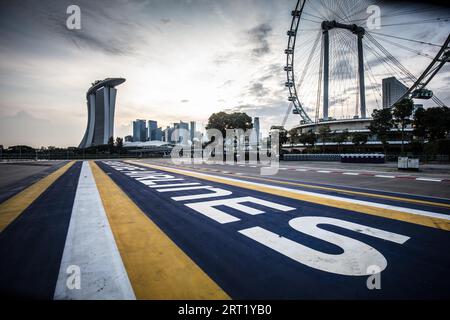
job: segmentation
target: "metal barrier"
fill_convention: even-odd
[[[385,155],[383,154],[342,154],[341,157],[341,162],[344,163],[385,163]]]
[[[325,161],[332,162],[353,163],[385,163],[385,154],[283,154],[283,160],[288,161]]]
[[[342,159],[340,154],[284,154],[283,156],[283,160],[288,161],[327,161],[331,162],[333,161],[338,162]]]

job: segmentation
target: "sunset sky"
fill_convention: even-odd
[[[131,121],[138,118],[157,120],[159,125],[164,127],[178,121],[197,121],[199,126],[206,123],[211,113],[224,110],[246,112],[251,116],[260,116],[263,132],[272,124],[280,124],[288,107],[284,68],[285,61],[286,33],[290,25],[290,12],[296,4],[296,0],[199,0],[69,1],[63,0],[41,1],[0,1],[0,145],[24,144],[37,147],[54,145],[63,147],[78,145],[85,131],[87,116],[85,93],[94,80],[109,77],[124,77],[127,81],[119,87],[116,108],[115,135],[124,137],[132,132]],[[450,31],[449,22],[383,28],[378,32],[442,44]],[[383,43],[415,76],[419,75],[431,60]],[[449,104],[450,69],[447,65],[431,86],[440,99]],[[437,17],[450,17],[450,11],[442,9],[423,12],[414,11],[414,15],[401,15],[387,21],[415,21]],[[81,7],[81,30],[67,30],[66,25],[66,9],[72,3]],[[299,122],[299,116],[291,115],[286,126],[291,127]],[[422,51],[434,56],[439,48],[425,46]],[[393,11],[380,5],[383,13]],[[374,102],[368,97],[368,102],[373,108]],[[422,50],[421,45],[411,45]]]

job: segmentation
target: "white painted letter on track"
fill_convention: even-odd
[[[241,204],[247,202],[256,204],[284,212],[295,210],[296,208],[291,207],[282,205],[272,202],[252,197],[240,197],[242,198],[237,198],[217,200],[187,204],[185,205],[192,209],[222,224],[238,221],[241,220],[233,216],[214,207],[217,206],[226,206],[231,208],[251,215],[255,215],[265,213],[263,211]]]
[[[405,243],[410,238],[405,236],[337,219],[324,217],[301,217],[292,219],[289,223],[291,227],[298,231],[333,244],[341,248],[344,252],[340,254],[329,254],[318,251],[259,227],[255,227],[238,231],[242,234],[288,257],[307,266],[327,272],[343,275],[352,276],[369,276],[368,267],[372,265],[380,266],[380,272],[386,268],[387,262],[384,256],[374,248],[358,240],[319,228],[318,225],[323,224],[336,226],[377,238],[401,244]]]

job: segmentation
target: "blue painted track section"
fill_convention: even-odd
[[[98,164],[151,219],[216,282],[233,298],[238,299],[421,299],[450,298],[450,249],[450,232],[404,222],[287,198],[171,173],[170,175],[183,178],[188,182],[196,182],[232,191],[233,194],[224,198],[250,196],[297,208],[296,210],[284,213],[264,207],[252,204],[247,205],[264,210],[264,214],[253,216],[225,207],[220,209],[241,219],[240,221],[222,225],[185,206],[184,203],[173,201],[170,197],[205,192],[199,191],[187,191],[160,193],[154,190],[99,161]],[[290,259],[238,233],[242,229],[259,226],[307,246],[326,253],[340,253],[341,249],[331,244],[292,229],[288,224],[289,220],[303,216],[321,216],[335,218],[376,228],[410,237],[408,241],[401,245],[330,225],[323,225],[324,229],[359,240],[373,247],[382,253],[388,261],[388,265],[381,275],[382,290],[368,290],[366,285],[367,277],[343,276],[314,269]]]
[[[0,296],[31,299],[52,299],[57,280],[73,205],[82,163],[77,162],[55,182],[0,234]]]

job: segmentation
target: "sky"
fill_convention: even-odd
[[[287,40],[286,31],[290,28],[291,12],[297,0],[100,0],[96,1],[36,0],[0,0],[0,144],[7,146],[21,144],[35,146],[78,146],[86,128],[87,114],[85,93],[93,81],[110,77],[125,77],[127,82],[119,86],[116,104],[115,135],[123,137],[132,133],[131,122],[136,119],[154,119],[163,127],[179,121],[196,121],[198,127],[206,125],[208,117],[216,111],[245,112],[252,117],[260,116],[263,133],[273,125],[281,125],[289,106],[285,87],[286,75],[283,70]],[[401,4],[394,8],[379,2],[383,27],[375,32],[442,44],[450,31],[449,22],[393,26],[388,24],[450,16],[448,8],[436,8],[426,4]],[[336,0],[310,1],[305,8],[313,22],[302,21],[296,56],[299,75],[305,68],[308,55],[320,26],[317,22],[320,15],[339,10],[348,12],[360,10],[352,19],[359,19],[367,16],[365,9],[372,1],[358,0],[342,0],[342,8],[336,7]],[[331,97],[340,105],[329,111],[337,117],[354,113],[356,99],[352,81],[336,78]],[[426,57],[380,41],[414,76],[419,76],[430,60]],[[301,95],[308,113],[314,113],[313,102],[317,93],[318,58],[320,50],[316,50]],[[350,37],[337,30],[335,37],[334,73],[340,70],[352,71],[352,52],[338,45]],[[450,102],[450,71],[447,65],[432,84],[433,91],[446,103]],[[66,28],[67,6],[77,4],[81,10],[81,30],[70,30]],[[382,63],[372,60],[373,81],[381,86],[381,78],[388,74]],[[390,38],[434,57],[439,48],[428,45],[413,44]],[[371,88],[367,93],[369,110],[377,107],[375,89]],[[291,114],[284,126],[289,128],[299,123],[300,117]],[[367,60],[376,58],[367,53]],[[366,87],[375,85],[367,80]]]

